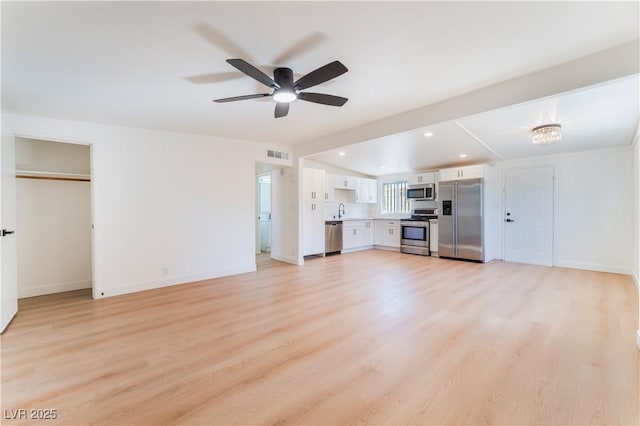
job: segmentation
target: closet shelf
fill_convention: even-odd
[[[81,181],[89,182],[91,178],[89,174],[79,174],[71,173],[51,172],[42,171],[24,170],[16,170],[16,178],[31,179],[41,179],[58,180]]]

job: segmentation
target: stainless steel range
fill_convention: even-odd
[[[400,251],[404,253],[416,254],[420,255],[429,256],[430,227],[429,220],[438,218],[438,208],[428,208],[426,209],[415,209],[412,214],[411,218],[401,220],[401,244]]]

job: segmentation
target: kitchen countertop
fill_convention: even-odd
[[[396,220],[396,221],[405,219],[409,218],[406,216],[404,217],[352,217],[337,219],[338,218],[332,219],[326,219],[326,221],[352,221],[373,220]]]

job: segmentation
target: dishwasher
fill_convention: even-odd
[[[342,249],[342,221],[325,221],[325,255],[330,254],[339,254]]]

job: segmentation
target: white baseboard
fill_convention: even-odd
[[[638,276],[635,271],[632,273],[632,277],[637,290],[640,292],[640,280]]]
[[[298,265],[298,259],[293,257],[290,257],[271,252],[271,258],[280,261],[287,263]]]
[[[39,285],[25,288],[19,284],[18,287],[18,299],[37,296],[58,293],[82,289],[92,288],[92,284],[91,280],[80,280],[71,282],[50,284],[46,285]]]
[[[628,268],[616,266],[596,264],[575,262],[569,262],[555,261],[553,266],[557,267],[561,267],[575,269],[587,270],[601,272],[615,273],[627,275],[632,275],[632,271]]]
[[[199,281],[218,278],[220,277],[257,271],[255,263],[254,264],[232,268],[218,270],[205,273],[170,277],[162,279],[145,281],[114,287],[107,287],[95,286],[93,294],[93,298],[102,298],[160,288]]]
[[[378,245],[374,245],[374,249],[378,249],[382,250],[393,251],[399,252],[401,248],[397,247],[384,246]]]
[[[341,250],[341,253],[346,254],[344,253],[348,253],[360,251],[372,249],[375,247],[373,246],[361,246],[363,247],[358,247],[344,250],[346,249]]]

